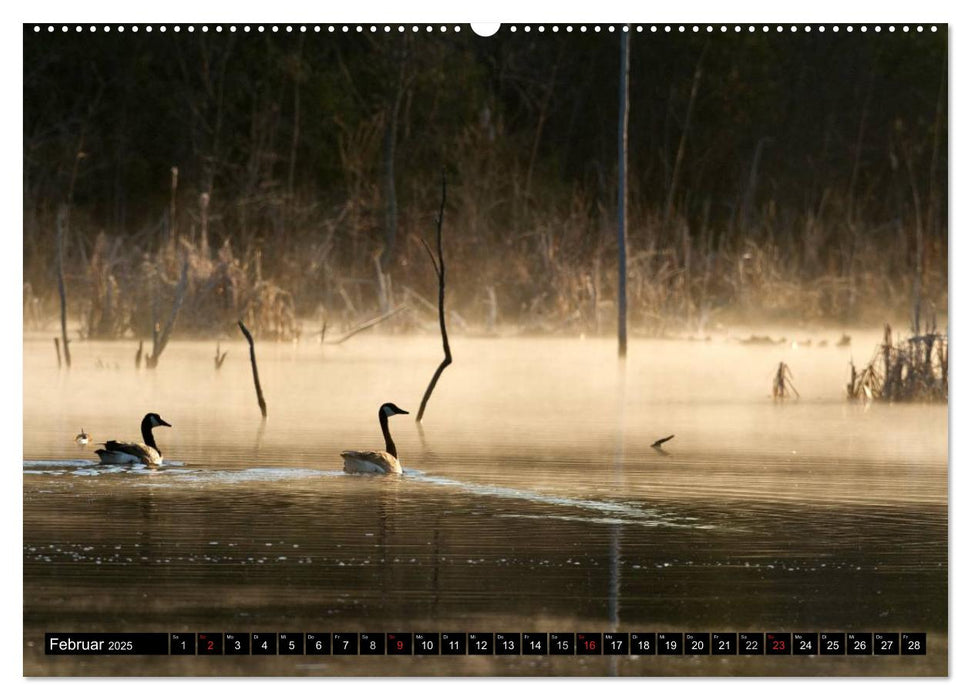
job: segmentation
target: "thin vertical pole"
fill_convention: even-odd
[[[618,172],[618,349],[619,358],[627,357],[627,265],[626,254],[627,232],[626,210],[627,200],[627,179],[628,145],[627,141],[629,108],[628,103],[630,62],[629,31],[626,26],[621,36],[621,72],[619,102],[618,147],[619,155]]]

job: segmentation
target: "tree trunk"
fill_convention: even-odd
[[[627,222],[626,217],[627,191],[628,128],[629,108],[628,104],[630,61],[629,32],[623,32],[621,39],[621,48],[620,103],[618,129],[618,298],[618,354],[622,359],[627,353],[627,267],[626,252],[627,238]]]

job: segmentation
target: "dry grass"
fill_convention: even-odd
[[[884,342],[877,347],[873,358],[859,373],[851,363],[851,377],[846,389],[850,400],[899,402],[912,401],[946,402],[948,398],[948,343],[946,335],[937,332],[932,322],[921,334],[916,327],[910,337],[893,341],[892,330],[889,324],[885,325]]]

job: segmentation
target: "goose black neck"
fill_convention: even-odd
[[[383,410],[379,410],[379,420],[386,444],[386,451],[397,459],[396,447],[392,439],[390,434],[387,416]]]
[[[148,417],[143,419],[141,426],[141,431],[144,444],[158,451],[158,448],[154,439],[153,433],[152,431],[153,427]]]

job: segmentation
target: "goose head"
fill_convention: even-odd
[[[149,429],[157,427],[171,427],[171,425],[163,419],[156,413],[147,413],[143,420],[143,426],[149,428]]]
[[[380,415],[387,417],[400,414],[408,414],[409,412],[396,406],[394,403],[384,403],[379,410]]]

